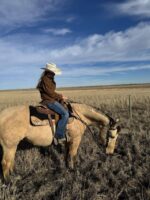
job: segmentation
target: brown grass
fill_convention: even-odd
[[[138,101],[139,102],[143,102],[143,100],[150,98],[150,84],[148,88],[148,86],[144,87],[132,87],[134,86],[128,87],[118,87],[106,88],[102,87],[97,88],[93,87],[92,88],[88,87],[83,89],[84,88],[78,88],[71,90],[68,89],[66,90],[59,89],[58,91],[59,93],[63,93],[65,95],[70,99],[74,101],[80,102],[96,106],[97,107],[101,106],[103,104],[111,106],[119,103],[120,105],[125,104],[127,104],[129,95],[131,95],[133,103]],[[38,91],[36,90],[14,90],[12,91],[0,91],[0,110],[1,110],[7,107],[15,105],[30,104],[35,104],[39,102],[40,100],[40,96]]]
[[[149,174],[150,152],[149,148],[150,144],[150,87],[130,87],[126,88],[93,88],[66,90],[58,90],[73,100],[91,105],[99,110],[109,113],[113,116],[120,117],[120,123],[124,130],[119,136],[117,148],[113,156],[106,155],[102,146],[97,146],[88,129],[84,136],[78,153],[76,169],[70,172],[65,166],[63,150],[58,149],[53,146],[46,148],[35,147],[25,142],[21,142],[18,148],[15,161],[15,173],[11,175],[9,184],[5,185],[0,178],[0,200],[24,200],[28,199],[47,200],[51,199],[58,200],[114,200],[146,200],[150,198],[150,179]],[[0,111],[13,105],[28,104],[36,104],[40,101],[40,97],[37,91],[33,90],[27,91],[0,91]],[[132,103],[132,114],[133,118],[129,120],[129,95],[131,95]],[[97,129],[93,127],[95,134],[95,139],[97,142],[98,134]]]

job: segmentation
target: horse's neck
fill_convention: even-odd
[[[79,113],[84,116],[84,122],[85,120],[87,124],[90,125],[97,125],[102,124],[106,125],[109,124],[109,119],[105,114],[97,112],[95,109],[90,106],[88,106],[84,104],[72,104],[73,109],[77,111],[78,113],[79,115]]]

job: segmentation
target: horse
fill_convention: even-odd
[[[48,123],[46,123],[42,126],[33,126],[30,121],[30,114],[29,105],[22,105],[10,107],[1,111],[0,116],[0,143],[2,147],[3,151],[3,155],[1,165],[2,163],[2,168],[4,180],[6,180],[9,176],[10,172],[13,172],[15,156],[18,144],[25,138],[34,145],[39,146],[45,147],[51,145],[54,137],[51,129]],[[76,103],[71,103],[71,105],[74,117],[73,116],[71,122],[67,124],[67,130],[70,140],[68,143],[69,148],[68,151],[68,165],[72,170],[75,164],[75,160],[80,143],[83,135],[87,127],[91,126],[95,126],[99,128],[100,132],[99,139],[104,143],[106,137],[106,154],[113,154],[114,152],[116,142],[118,135],[120,131],[120,127],[117,124],[117,120],[115,120],[103,113],[98,111],[92,107],[84,104]]]

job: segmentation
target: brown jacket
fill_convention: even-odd
[[[62,100],[62,95],[56,92],[55,93],[56,85],[56,84],[53,78],[52,77],[48,77],[48,75],[44,75],[42,78],[40,85],[38,88],[40,92],[42,101],[41,102],[41,103],[46,104],[49,102],[52,103],[52,102]]]

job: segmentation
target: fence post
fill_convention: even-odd
[[[132,102],[131,95],[129,95],[129,118],[132,119]]]

